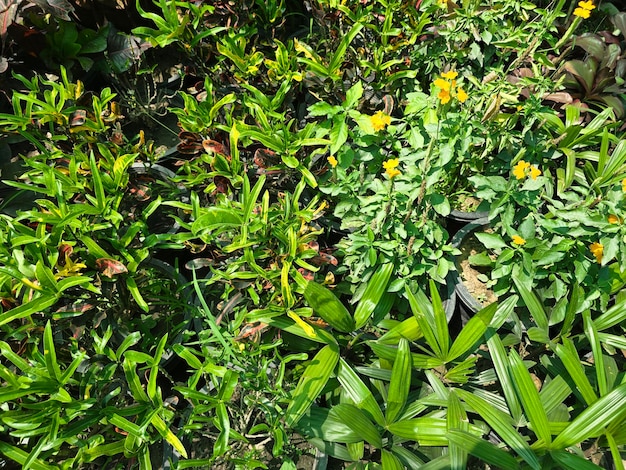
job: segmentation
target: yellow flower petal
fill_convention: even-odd
[[[390,179],[393,179],[395,177],[400,175],[401,173],[400,171],[394,168],[391,168],[386,170],[386,174],[388,175]]]
[[[512,238],[513,243],[520,246],[525,244],[526,242],[526,240],[520,236],[518,235],[513,235]]]
[[[372,125],[375,131],[379,131],[385,129],[385,127],[391,123],[391,117],[382,111],[379,111],[369,118]]]
[[[329,156],[328,158],[327,156],[327,160],[331,167],[334,168],[336,167],[338,163],[337,159],[333,156]]]
[[[594,242],[589,247],[592,254],[595,256],[597,263],[601,264],[602,260],[603,252],[603,247],[602,243]]]
[[[460,87],[457,91],[457,98],[459,102],[463,103],[467,100],[468,96],[466,92],[461,88]]]
[[[576,16],[581,18],[586,19],[590,17],[590,10],[585,9],[581,8],[576,8],[573,13]]]
[[[396,159],[390,159],[383,162],[383,168],[387,170],[393,169],[399,166],[399,158],[394,158]]]
[[[451,97],[449,91],[442,89],[437,96],[440,100],[442,104],[446,104],[450,101]]]
[[[617,216],[613,214],[610,214],[608,217],[608,222],[611,224],[617,224],[621,223],[620,218]]]
[[[622,185],[622,191],[626,193],[626,178],[624,178],[621,183]]]
[[[440,78],[438,78],[433,82],[435,86],[443,90],[449,91],[450,89],[450,82],[447,81]]]
[[[513,173],[515,177],[519,180],[523,179],[526,175],[526,169],[531,165],[523,160],[520,160],[515,166],[513,170]]]
[[[449,72],[442,73],[441,76],[442,78],[452,80],[456,78],[457,78],[458,74],[456,71],[447,71]]]
[[[536,166],[532,165],[530,168],[530,175],[533,180],[536,180],[538,176],[541,176],[542,172]]]
[[[578,4],[579,7],[589,11],[594,9],[597,7],[592,3],[594,2],[590,0],[588,1],[580,1]]]

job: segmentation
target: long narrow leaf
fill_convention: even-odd
[[[518,392],[518,395],[534,432],[538,438],[542,440],[544,445],[549,447],[551,440],[550,428],[547,415],[540,400],[539,394],[527,369],[517,352],[513,350],[509,355],[512,377]]]
[[[411,368],[412,364],[409,344],[406,339],[401,339],[398,345],[398,349],[392,370],[387,399],[386,419],[388,423],[393,422],[400,414],[406,403],[411,381]]]
[[[591,318],[591,314],[589,310],[583,311],[583,317],[585,333],[592,349],[598,389],[600,396],[605,396],[608,392],[608,385],[602,350],[597,330]]]
[[[587,439],[597,436],[616,419],[622,419],[624,407],[626,406],[626,383],[617,387],[613,391],[597,400],[597,401],[587,408],[568,425],[555,439],[552,447],[555,449],[564,449],[568,447],[582,442]]]
[[[365,325],[365,324],[372,314],[381,298],[386,291],[394,267],[393,263],[386,263],[379,268],[369,280],[366,288],[355,310],[354,316],[355,324],[355,328],[358,329]]]
[[[526,287],[516,276],[512,276],[514,283],[524,302],[538,327],[547,334],[549,326],[547,315],[543,306],[534,292]]]
[[[464,390],[459,389],[457,392],[462,400],[466,402],[475,412],[479,414],[504,441],[509,447],[519,455],[535,470],[541,470],[541,465],[537,457],[523,437],[518,433],[512,425],[510,417],[504,413],[491,406],[487,401]]]
[[[339,359],[339,352],[337,347],[332,345],[327,345],[319,351],[305,370],[297,385],[293,394],[293,398],[286,411],[285,418],[287,425],[294,426],[299,420],[319,395],[330,377]]]
[[[495,371],[503,391],[509,410],[515,422],[519,422],[522,416],[522,410],[513,383],[510,373],[510,367],[507,355],[500,337],[495,333],[488,339],[487,343],[492,361],[494,365]]]
[[[424,293],[419,288],[415,294],[408,287],[405,291],[413,314],[417,321],[419,327],[426,341],[436,356],[443,359],[443,355],[441,347],[438,342],[435,332],[435,328],[432,310],[432,305]]]
[[[369,414],[370,418],[374,420],[379,426],[384,426],[385,422],[384,416],[375,398],[370,390],[351,367],[345,362],[343,358],[340,358],[337,370],[337,377],[343,389],[343,392],[353,401],[356,406]]]
[[[491,322],[497,310],[497,304],[493,303],[480,311],[470,319],[460,332],[449,351],[446,358],[446,362],[450,362],[467,353],[485,333]]]
[[[576,349],[572,342],[566,338],[562,338],[562,344],[557,345],[555,351],[563,363],[569,374],[586,403],[589,405],[593,403],[597,400],[597,396],[585,373]]]
[[[476,436],[466,431],[453,429],[449,431],[447,436],[450,442],[462,448],[470,454],[495,467],[505,470],[517,470],[521,467],[513,456],[486,440]]]
[[[452,390],[448,396],[448,403],[446,420],[447,420],[448,431],[455,429],[465,431],[469,430],[469,424],[466,412],[463,408],[457,394]],[[450,440],[449,445],[450,467],[451,470],[462,470],[466,468],[467,460],[467,450]]]
[[[332,411],[358,435],[364,440],[376,448],[381,449],[383,446],[382,439],[376,427],[360,409],[353,405],[349,404],[338,404],[332,408]]]

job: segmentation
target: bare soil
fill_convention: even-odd
[[[472,266],[469,261],[469,257],[485,251],[485,248],[479,240],[472,234],[468,237],[464,239],[459,248],[461,253],[458,259],[458,267],[462,281],[469,292],[483,307],[497,301],[497,297],[487,284],[479,279],[479,276],[488,273],[488,268],[478,267]],[[495,255],[490,255],[495,260]]]

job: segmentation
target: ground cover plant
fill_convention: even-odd
[[[626,147],[624,117],[626,66],[626,12],[618,1],[405,0],[139,1],[98,2],[0,0],[0,159],[0,467],[41,469],[138,468],[564,469],[624,468],[626,405]],[[459,250],[451,241],[459,227],[450,214],[478,209],[488,212],[468,260],[498,301],[469,314],[455,293]]]

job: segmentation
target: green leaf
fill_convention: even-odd
[[[0,314],[0,326],[6,324],[15,320],[19,320],[28,317],[34,313],[42,312],[53,305],[57,302],[57,296],[49,295],[43,295],[33,299],[26,303]]]
[[[358,329],[365,325],[365,324],[372,314],[380,300],[385,293],[394,267],[393,263],[386,263],[379,268],[369,280],[366,288],[355,310],[354,316],[355,328]]]
[[[345,120],[345,114],[339,114],[333,117],[333,125],[330,131],[330,135],[329,135],[331,143],[329,151],[331,155],[335,155],[347,140],[348,136],[348,126]]]
[[[570,339],[566,338],[561,338],[562,344],[557,344],[555,351],[563,363],[569,374],[586,403],[590,405],[597,400],[597,396],[586,375],[577,351]]]
[[[28,453],[21,449],[17,447],[11,445],[1,440],[0,441],[0,452],[8,458],[16,462],[21,465],[25,463],[28,457]],[[58,467],[48,465],[40,460],[36,459],[30,463],[29,469],[34,470],[57,470]]]
[[[476,232],[475,235],[478,240],[488,249],[496,249],[505,248],[508,246],[501,236],[497,234],[492,233]]]
[[[207,209],[203,210],[202,214],[192,223],[191,229],[194,235],[201,236],[211,233],[215,235],[236,227],[240,227],[243,223],[242,217],[233,210],[219,207],[210,207]]]
[[[587,439],[599,436],[605,428],[612,424],[617,419],[623,419],[623,411],[626,404],[626,383],[616,388],[608,394],[602,397],[585,409],[554,439],[552,449],[563,449],[580,443]]]
[[[454,429],[466,431],[469,429],[469,424],[466,412],[463,408],[457,394],[452,389],[448,396],[447,414],[446,418],[448,429],[449,431]],[[467,462],[467,450],[460,446],[454,442],[449,441],[450,470],[462,470],[466,468]]]
[[[293,397],[285,413],[285,420],[288,426],[294,426],[299,420],[319,395],[333,372],[339,359],[339,352],[337,347],[332,345],[327,345],[319,351],[305,370],[296,387],[293,393]]]
[[[481,310],[468,321],[457,337],[449,351],[446,358],[446,362],[450,362],[467,353],[486,332],[497,310],[497,304],[493,303]]]
[[[411,381],[411,372],[412,364],[409,344],[406,339],[400,339],[398,346],[398,350],[393,365],[387,398],[386,420],[389,423],[393,422],[400,414],[406,403]]]
[[[144,312],[148,313],[150,309],[149,305],[147,303],[144,299],[138,287],[134,278],[129,275],[126,279],[126,285],[135,300],[137,304]]]
[[[382,449],[381,460],[383,470],[403,470],[404,468],[400,459],[386,449]]]
[[[346,93],[346,99],[342,104],[345,109],[352,108],[356,106],[363,93],[363,86],[361,81],[357,81]]]
[[[585,310],[583,313],[583,319],[586,336],[592,349],[594,362],[594,368],[596,372],[596,382],[600,396],[605,396],[608,392],[608,385],[602,350],[597,330],[591,318],[591,314],[589,310]]]
[[[447,424],[444,418],[417,418],[398,421],[392,423],[387,426],[388,431],[397,436],[405,439],[409,439],[415,441],[420,445],[427,446],[446,446],[448,442],[447,437]]]
[[[53,378],[59,383],[61,379],[61,373],[59,365],[57,359],[56,353],[50,321],[47,321],[44,330],[44,357],[49,375]]]
[[[331,326],[339,331],[346,333],[352,332],[355,328],[355,324],[354,320],[344,305],[330,290],[323,286],[312,281],[309,281],[304,292],[304,296],[308,303],[319,316]]]
[[[421,331],[426,341],[436,356],[443,360],[444,355],[441,346],[439,345],[435,331],[435,323],[432,305],[424,293],[418,288],[415,294],[408,288],[405,290],[411,309]]]
[[[450,442],[462,448],[468,453],[497,468],[504,470],[519,470],[520,466],[516,459],[508,453],[485,439],[476,436],[466,431],[451,429],[447,435]]]
[[[600,470],[603,468],[582,457],[563,450],[559,450],[550,452],[550,456],[558,463],[562,466],[563,470]]]
[[[487,341],[489,351],[496,373],[504,394],[509,410],[515,422],[519,422],[522,415],[521,405],[517,397],[510,372],[510,367],[507,355],[499,335],[493,332]]]
[[[539,299],[532,290],[528,289],[517,276],[512,276],[512,280],[514,281],[516,287],[529,311],[538,327],[547,335],[549,327],[547,315]]]
[[[544,446],[549,447],[551,442],[551,433],[547,415],[540,399],[539,394],[529,373],[516,351],[512,350],[509,355],[509,359],[513,381],[517,389],[520,400],[532,427],[533,432],[542,440]]]
[[[350,398],[358,408],[363,410],[369,414],[370,418],[374,420],[379,426],[384,426],[385,422],[384,416],[377,402],[372,393],[352,368],[345,362],[343,358],[340,358],[337,370],[337,377],[343,388],[343,392]]]
[[[332,411],[356,433],[360,438],[376,448],[381,449],[383,446],[382,439],[376,427],[360,409],[353,405],[349,404],[338,404],[332,408]]]
[[[169,429],[164,421],[156,414],[154,414],[150,422],[157,430],[161,435],[169,443],[186,459],[188,455],[185,448],[182,443],[174,433]]]
[[[481,418],[486,421],[489,425],[504,441],[509,447],[517,453],[535,470],[541,470],[541,464],[532,450],[524,438],[516,431],[511,422],[510,416],[495,408],[485,400],[464,390],[458,389],[457,392],[462,400],[466,402]]]

